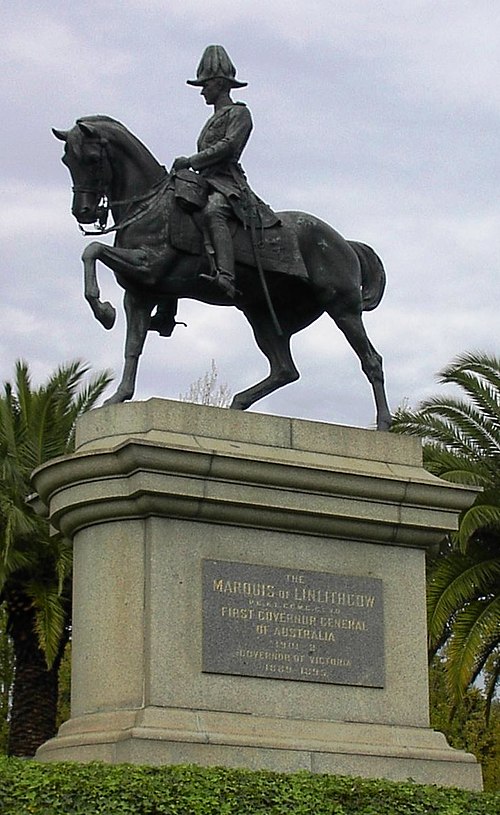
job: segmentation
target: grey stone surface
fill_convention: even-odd
[[[473,501],[473,491],[444,484],[423,471],[414,440],[398,439],[394,446],[391,436],[293,421],[301,430],[300,450],[289,445],[291,422],[275,417],[253,416],[155,400],[96,410],[80,424],[77,454],[42,466],[35,475],[35,487],[50,510],[52,522],[73,538],[75,553],[75,597],[72,717],[38,753],[39,759],[217,763],[282,770],[304,768],[319,772],[344,772],[479,788],[481,770],[470,755],[449,748],[442,735],[429,730],[425,621],[425,548],[456,523],[457,510]],[[383,587],[383,634],[373,640],[385,672],[379,686],[267,677],[220,672],[222,654],[204,671],[203,644],[213,643],[212,618],[203,597],[204,563],[229,562],[232,569],[272,575],[316,573],[315,580],[353,581],[351,585]],[[311,450],[329,429],[333,436],[320,453]],[[387,439],[387,457],[383,455],[382,437]]]
[[[254,413],[247,413],[171,400],[152,398],[143,402],[136,401],[124,407],[118,405],[88,412],[79,419],[77,431],[77,450],[114,446],[122,440],[133,438],[148,439],[152,441],[170,440],[195,437],[215,441],[227,440],[245,445],[258,444],[260,448],[271,447],[361,459],[364,468],[374,461],[420,467],[422,459],[420,439],[392,434],[379,435],[373,431],[321,422]]]
[[[146,655],[144,651],[145,599],[144,593],[145,573],[143,523],[137,520],[122,524],[118,522],[92,526],[80,531],[74,550],[73,625],[72,674],[72,717],[97,710],[115,710],[142,706],[144,698],[144,676]]]
[[[326,710],[333,720],[349,720],[428,727],[427,668],[426,664],[424,556],[420,551],[320,537],[211,524],[154,518],[149,521],[150,568],[151,638],[156,647],[151,655],[149,704],[156,706],[175,706],[199,708],[201,699],[205,708],[267,716],[271,712],[285,720],[293,709],[306,719],[323,721]],[[386,679],[384,689],[335,686],[282,680],[278,682],[251,677],[237,677],[202,673],[202,561],[207,558],[255,563],[298,570],[331,571],[338,574],[367,576],[382,580],[384,585],[385,645]],[[190,679],[179,685],[178,676]]]
[[[44,760],[60,760],[70,757],[78,761],[134,762],[151,764],[184,763],[270,769],[276,771],[304,770],[371,777],[386,777],[394,780],[411,779],[421,783],[432,783],[476,789],[481,788],[481,774],[473,756],[449,748],[442,734],[429,730],[390,726],[362,725],[355,722],[311,722],[297,717],[284,719],[181,709],[147,707],[140,710],[96,714],[70,720],[61,727],[58,738],[46,743],[40,756]]]

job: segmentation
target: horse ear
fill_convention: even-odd
[[[58,130],[54,128],[52,128],[52,132],[56,138],[63,141],[67,141],[67,135],[68,131]]]
[[[95,137],[99,135],[97,128],[81,121],[77,121],[77,124],[84,136],[91,137]]]

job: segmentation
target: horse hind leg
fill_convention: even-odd
[[[326,311],[334,320],[359,358],[362,369],[371,385],[376,407],[376,422],[377,430],[386,431],[390,429],[392,423],[392,419],[385,391],[383,365],[382,358],[370,341],[363,324],[361,312],[352,310],[347,311],[337,304],[326,307]]]
[[[294,363],[290,349],[290,335],[284,335],[278,336],[269,316],[260,314],[254,318],[245,313],[252,327],[257,345],[269,361],[270,371],[268,376],[253,386],[235,395],[230,405],[231,409],[245,410],[257,401],[285,385],[297,380],[300,375]]]

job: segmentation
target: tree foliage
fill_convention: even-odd
[[[456,393],[433,397],[422,402],[416,410],[402,409],[395,415],[394,428],[396,432],[421,436],[424,441],[424,465],[434,474],[452,482],[481,488],[472,506],[461,514],[458,532],[451,535],[449,541],[430,565],[428,584],[429,649],[432,656],[446,644],[446,670],[449,690],[456,705],[481,671],[485,672],[488,705],[492,700],[500,678],[500,359],[483,353],[467,353],[460,356],[440,373],[439,380],[442,384],[454,387]]]
[[[431,726],[444,734],[452,747],[473,753],[477,759],[481,763],[485,790],[492,791],[500,791],[500,701],[493,701],[489,721],[485,715],[487,702],[481,689],[475,687],[467,689],[458,704],[453,707],[447,690],[445,662],[442,657],[436,656],[430,666],[430,708]]]
[[[0,602],[4,603],[7,616],[7,631],[13,642],[15,667],[8,751],[17,755],[32,755],[41,742],[54,733],[57,699],[57,680],[59,665],[69,635],[71,616],[71,573],[72,553],[70,543],[50,529],[48,521],[37,514],[26,500],[32,491],[30,480],[32,471],[42,463],[73,451],[76,419],[95,403],[110,381],[110,375],[104,371],[85,383],[88,368],[78,361],[59,367],[42,386],[34,389],[27,363],[18,361],[14,384],[6,382],[0,400]]]
[[[180,401],[189,402],[210,406],[221,407],[228,407],[231,401],[231,392],[226,383],[219,383],[218,378],[218,370],[214,359],[212,358],[210,370],[193,382],[185,393],[179,395]]]
[[[14,675],[14,658],[12,642],[7,632],[7,613],[5,607],[0,604],[0,754],[5,753],[7,749],[8,733],[8,716],[12,694]]]

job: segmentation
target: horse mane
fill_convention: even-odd
[[[132,156],[140,153],[144,158],[148,158],[158,168],[163,167],[160,163],[142,141],[135,136],[128,128],[119,121],[107,115],[99,114],[80,117],[76,120],[76,124],[87,124],[98,128],[104,137],[119,143],[121,148],[127,153]],[[80,129],[75,127],[77,139],[79,134],[82,136]]]

